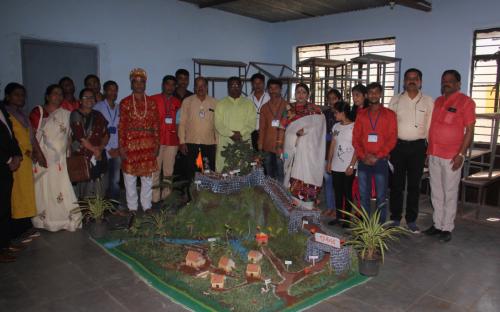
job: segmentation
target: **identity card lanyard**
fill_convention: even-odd
[[[371,116],[370,111],[368,111],[368,115],[372,130],[372,131],[368,136],[368,142],[375,143],[378,141],[378,137],[376,131],[376,127],[381,113],[380,109],[376,118],[375,123],[373,123]]]
[[[268,107],[270,111],[273,116],[272,125],[272,127],[279,127],[279,120],[277,118],[280,111],[280,109],[281,103],[279,103],[277,108],[276,111],[277,112],[273,112],[271,108],[271,105],[268,104]]]
[[[108,128],[109,133],[114,134],[116,133],[116,126],[114,125],[115,123],[116,117],[118,114],[118,110],[115,106],[115,113],[112,117],[111,115],[111,111],[109,109],[108,105],[106,105],[106,110],[108,111],[109,119],[111,119],[111,126],[109,127]]]
[[[171,115],[172,102],[172,98],[173,96],[170,97],[170,100],[165,97],[167,96],[164,96],[163,100],[164,102],[166,114],[165,121],[166,124],[171,124],[173,123],[173,119]]]
[[[106,108],[109,116],[111,120],[111,126],[114,127],[115,122],[117,115],[118,110],[115,106],[114,112],[114,114],[112,117],[111,112],[109,109],[108,105],[106,105]]]
[[[256,106],[257,114],[260,114],[260,110],[262,105],[262,103],[264,99],[265,93],[263,93],[259,101],[258,100],[258,105],[255,104],[255,101],[254,103],[255,108]],[[256,98],[254,94],[253,96],[255,98]]]

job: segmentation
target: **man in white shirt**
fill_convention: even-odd
[[[407,185],[406,211],[405,216],[407,226],[410,231],[414,233],[421,233],[416,223],[419,209],[419,201],[420,183],[423,171],[426,156],[428,131],[430,125],[434,103],[431,97],[423,94],[421,91],[422,81],[422,72],[415,68],[410,68],[405,72],[404,79],[404,92],[400,94],[393,96],[389,104],[389,109],[393,110],[397,116],[398,138],[397,143],[391,154],[390,160],[394,167],[391,189],[390,202],[391,219],[394,225],[399,225],[402,216],[405,185]]]
[[[116,103],[118,92],[118,86],[116,82],[111,80],[104,83],[103,87],[104,91],[105,99],[94,106],[94,109],[100,112],[108,122],[108,131],[110,138],[106,147],[106,152],[108,160],[107,163],[107,171],[105,175],[105,182],[106,192],[109,198],[119,201],[120,197],[120,188],[119,184],[120,180],[120,173],[121,161],[118,140],[118,126],[120,117],[119,114],[119,103]]]
[[[255,151],[259,150],[258,149],[259,125],[259,120],[260,110],[264,104],[268,102],[270,98],[269,94],[265,91],[265,77],[262,73],[257,73],[251,76],[252,92],[249,97],[255,107],[256,113],[257,111],[256,127],[251,136],[252,141],[252,145]]]

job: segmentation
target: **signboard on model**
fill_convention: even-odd
[[[341,246],[341,244],[340,239],[320,233],[315,233],[315,241],[327,245],[331,246],[335,248],[340,248]]]

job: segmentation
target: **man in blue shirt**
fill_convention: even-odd
[[[94,107],[94,109],[100,112],[108,122],[108,132],[110,136],[109,142],[106,146],[106,149],[108,161],[108,166],[104,181],[105,190],[108,197],[118,201],[120,197],[120,188],[119,184],[120,180],[120,174],[121,160],[119,150],[118,135],[119,113],[119,103],[116,103],[118,92],[118,86],[116,82],[109,80],[103,86],[105,95],[105,99],[97,103]]]

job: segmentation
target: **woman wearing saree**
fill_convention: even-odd
[[[77,200],[70,181],[67,169],[66,159],[70,137],[70,127],[69,122],[70,112],[60,107],[63,99],[61,86],[51,84],[47,89],[45,95],[45,105],[35,107],[30,114],[30,120],[42,153],[47,163],[38,163],[34,165],[35,187],[35,196],[37,208],[37,215],[32,219],[34,227],[54,231],[65,230],[74,231],[80,227],[80,214],[71,213],[73,209],[77,207]]]
[[[284,157],[285,159],[285,174],[284,185],[288,188],[295,200],[296,205],[303,209],[313,209],[318,203],[318,194],[320,193],[323,181],[325,150],[325,144],[324,135],[326,131],[326,123],[324,115],[319,107],[307,101],[309,96],[309,89],[307,85],[300,83],[296,85],[295,96],[296,102],[290,104],[282,119],[281,124],[285,129]]]

